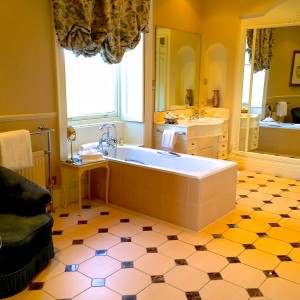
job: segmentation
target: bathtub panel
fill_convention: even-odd
[[[121,170],[120,174],[121,176],[120,180],[121,184],[122,185],[134,188],[140,188],[141,180],[141,168],[137,167],[133,165],[125,164],[121,164]]]
[[[162,211],[164,220],[171,223],[184,227],[187,227],[188,222],[187,221],[187,202],[177,201],[178,202],[171,201],[174,200],[168,197],[164,196],[163,203]]]
[[[142,177],[141,184],[141,188],[142,190],[151,192],[155,190],[156,193],[161,194],[163,193],[163,172],[158,172],[156,171],[143,168],[141,168],[141,179]]]
[[[119,206],[121,206],[121,196],[120,198],[121,191],[120,186],[119,184],[114,182],[110,182],[109,185],[109,191],[108,195],[109,203]]]
[[[170,174],[166,173],[162,173],[164,174],[163,179],[163,195],[175,201],[180,201],[183,199],[187,199],[188,197],[188,180],[190,180],[186,177]]]
[[[188,183],[188,194],[187,203],[192,204],[199,205],[201,201],[200,200],[200,184],[198,179],[193,179],[189,178]]]
[[[121,189],[120,194],[120,198],[121,206],[127,209],[132,210],[137,212],[141,212],[141,191],[139,187],[133,187],[121,184],[120,187]]]
[[[113,162],[109,162],[110,174],[110,179],[109,177],[110,183],[120,183],[121,173],[121,167],[120,163]]]
[[[162,219],[163,219],[163,208],[162,210],[163,204],[163,196],[155,191],[151,192],[143,190],[141,192],[141,213],[155,218]]]

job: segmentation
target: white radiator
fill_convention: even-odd
[[[43,151],[35,151],[37,152],[33,152],[33,167],[29,168],[25,168],[17,171],[17,173],[18,173],[44,187],[46,187],[46,161],[45,152]]]

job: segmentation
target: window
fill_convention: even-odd
[[[99,55],[88,58],[81,56],[77,57],[70,51],[64,49],[65,65],[66,86],[67,108],[67,115],[69,120],[79,120],[106,117],[120,117],[134,121],[142,121],[143,95],[143,41],[142,39],[135,49],[129,51],[125,54],[121,63],[113,65],[105,63]]]

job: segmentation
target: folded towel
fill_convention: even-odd
[[[78,153],[81,158],[81,159],[83,163],[87,162],[91,162],[100,160],[104,159],[103,154],[100,152],[94,149],[91,149],[87,150],[81,151]]]
[[[288,116],[287,115],[287,103],[285,101],[281,101],[277,103],[276,108],[276,113],[278,117]]]
[[[173,149],[176,142],[177,136],[176,137],[176,132],[172,130],[164,130],[162,135],[162,139],[161,146],[163,148]]]
[[[100,142],[94,142],[92,143],[82,144],[79,148],[80,151],[86,151],[84,150],[94,149],[98,147],[99,143]]]
[[[15,130],[17,131],[12,131],[0,133],[0,165],[13,170],[18,170],[24,168],[32,167],[32,151],[31,140],[29,131],[25,130]]]

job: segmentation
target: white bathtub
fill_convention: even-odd
[[[115,205],[163,220],[193,230],[197,231],[207,226],[235,208],[237,166],[235,162],[207,158],[182,154],[179,156],[173,155],[157,154],[158,150],[126,145],[117,147],[117,158],[114,158],[114,148],[106,157],[109,162],[110,171],[108,199],[111,204]],[[101,177],[101,173],[95,174],[93,196],[100,198],[103,193],[103,187],[104,181]]]
[[[117,157],[114,159],[115,149],[111,149],[106,157],[108,160],[120,160],[124,163],[134,164],[143,167],[157,170],[161,172],[167,172],[176,174],[180,174],[180,175],[199,179],[213,174],[236,165],[236,163],[222,160],[212,159],[204,157],[181,154],[174,153],[174,154],[159,150],[127,145],[117,147]]]

